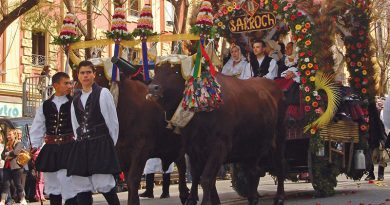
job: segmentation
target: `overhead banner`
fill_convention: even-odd
[[[276,24],[276,19],[273,13],[267,12],[266,13],[262,13],[251,16],[243,16],[233,17],[229,22],[229,28],[232,33],[237,33],[254,31],[259,30],[264,30],[273,28]]]

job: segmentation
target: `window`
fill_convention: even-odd
[[[129,10],[128,8],[129,14],[131,16],[137,16],[138,18],[140,10],[140,9],[139,5],[140,7],[140,3],[139,0],[128,0],[129,5],[128,6]]]
[[[32,65],[37,66],[43,66],[45,65],[47,60],[46,55],[46,37],[45,33],[41,32],[33,32],[32,35]]]

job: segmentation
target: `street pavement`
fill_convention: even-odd
[[[285,205],[390,205],[390,170],[388,167],[385,171],[385,181],[381,182],[373,181],[369,182],[365,181],[355,181],[348,179],[342,175],[338,177],[338,185],[336,188],[336,193],[334,196],[326,198],[314,198],[314,191],[310,183],[302,182],[296,182],[286,181],[285,185],[286,195]],[[217,181],[217,188],[221,201],[223,205],[245,205],[247,204],[246,200],[238,196],[231,187],[231,183],[229,179],[222,181]],[[161,186],[155,186],[154,191],[155,199],[141,199],[141,205],[180,205],[180,201],[178,197],[178,192],[177,185],[170,186],[171,198],[165,199],[159,199],[161,192]],[[273,180],[270,176],[262,177],[258,189],[262,197],[260,200],[259,204],[264,205],[272,205],[272,199],[276,192],[276,186]],[[96,194],[94,197],[94,205],[103,205],[107,204],[104,198],[101,194]],[[126,205],[127,192],[123,192],[118,194],[121,201],[121,205]],[[202,197],[202,189],[199,187],[200,200]],[[30,204],[37,205],[41,203],[32,203]],[[140,194],[145,190],[139,190]],[[49,204],[47,201],[43,204]]]

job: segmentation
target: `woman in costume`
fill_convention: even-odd
[[[243,80],[252,77],[252,73],[250,69],[247,65],[248,63],[242,54],[241,51],[240,47],[234,44],[232,44],[230,48],[230,52],[231,56],[227,63],[223,66],[222,73],[229,76],[233,76]]]
[[[3,171],[4,177],[3,191],[1,195],[1,200],[0,205],[4,205],[10,191],[10,185],[12,180],[17,190],[17,194],[21,205],[27,205],[25,197],[24,189],[21,183],[21,176],[23,172],[23,168],[18,164],[16,159],[18,155],[23,148],[23,145],[17,136],[17,132],[14,128],[8,131],[7,138],[7,143],[5,149],[5,163]]]

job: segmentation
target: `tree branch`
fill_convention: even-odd
[[[9,25],[18,18],[22,15],[28,11],[33,7],[39,3],[39,0],[28,0],[22,3],[22,4],[6,15],[4,15],[2,20],[0,22],[0,36],[1,36]]]

